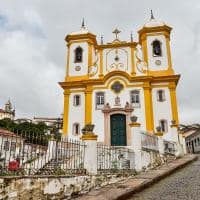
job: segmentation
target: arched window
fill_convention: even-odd
[[[157,100],[161,102],[164,101],[165,101],[165,91],[163,90],[158,90],[157,93]]]
[[[76,48],[75,51],[75,63],[79,63],[82,62],[83,56],[83,50],[80,46]]]
[[[167,132],[168,128],[167,120],[160,120],[159,125],[161,128],[161,132]]]
[[[157,40],[155,40],[155,42],[154,40],[152,44],[153,50],[153,56],[161,56],[162,55],[161,46],[161,42]]]
[[[80,133],[80,127],[79,123],[74,123],[73,126],[73,135],[79,135]]]

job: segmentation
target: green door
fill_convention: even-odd
[[[127,145],[126,138],[126,116],[122,114],[113,114],[115,115],[111,115],[111,127],[110,125],[111,129],[111,145],[114,146],[125,146]]]

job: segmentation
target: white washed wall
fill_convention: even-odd
[[[159,122],[162,118],[163,119],[167,120],[168,128],[168,132],[163,135],[166,135],[171,132],[171,128],[170,126],[172,118],[171,105],[170,95],[168,87],[161,87],[163,88],[153,88],[152,91],[153,106],[154,118],[154,127],[157,128],[155,127],[159,126]],[[160,103],[157,99],[157,91],[160,89],[161,89],[165,91],[165,101],[161,102]]]
[[[92,109],[93,115],[92,113],[93,121],[94,125],[95,123],[95,128],[94,132],[98,134],[99,136],[98,140],[101,141],[105,140],[104,139],[104,113],[101,111],[103,110],[98,110],[96,109],[95,100],[95,94],[100,91],[105,92],[105,103],[109,103],[112,109],[113,108],[115,104],[115,99],[117,95],[110,89],[95,89],[93,93],[93,104]],[[138,122],[141,123],[141,129],[144,130],[145,130],[145,115],[144,94],[143,89],[138,87],[133,87],[135,88],[126,88],[119,94],[121,107],[124,108],[126,104],[126,102],[129,102],[130,104],[130,91],[135,89],[140,90],[140,100],[141,102],[140,107],[134,108],[134,110],[132,113],[132,115],[136,115],[138,118]]]
[[[85,110],[85,96],[84,92],[78,92],[76,93],[74,92],[70,94],[69,103],[69,109],[68,130],[68,136],[69,136],[75,139],[79,139],[80,135],[79,136],[75,136],[71,133],[73,133],[73,125],[74,123],[78,123],[80,124],[80,128],[81,130],[84,126],[85,114],[84,116]],[[73,105],[73,101],[74,95],[80,95],[81,97],[81,105],[77,106],[75,106]]]
[[[120,48],[113,48],[104,49],[103,52],[103,71],[104,75],[110,72],[111,71],[115,70],[126,71],[127,73],[131,73],[131,51],[130,47],[122,47]],[[116,53],[116,49],[118,49],[118,54],[119,60],[117,63],[115,60]],[[114,64],[118,64],[121,63],[123,64],[123,68],[119,67],[119,69],[116,69],[116,65]],[[115,66],[112,70],[111,65]]]
[[[88,73],[88,43],[86,42],[82,42],[84,43],[74,43],[70,45],[69,54],[70,52],[69,59],[69,76],[78,76],[87,75]],[[79,63],[75,63],[74,60],[74,50],[78,47],[80,46],[83,50],[83,62]],[[81,68],[81,70],[80,71],[76,71],[75,68],[76,66],[80,66]]]
[[[166,40],[164,35],[161,35],[157,36],[148,36],[147,39],[148,58],[148,61],[149,69],[154,71],[159,70],[164,70],[168,69],[168,58],[166,44]],[[155,40],[159,40],[161,42],[162,56],[153,56],[152,42]],[[160,60],[161,61],[161,65],[157,65],[155,64],[156,60]]]

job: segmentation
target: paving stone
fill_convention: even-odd
[[[199,159],[193,163],[180,170],[166,178],[162,180],[150,187],[144,190],[143,191],[132,196],[129,200],[199,200],[200,198],[200,167],[199,169],[200,163],[200,157],[199,155]],[[178,166],[174,164],[170,166]],[[183,162],[178,162],[181,163]]]
[[[99,189],[99,193],[91,191],[88,194],[77,198],[80,200],[94,200],[92,199],[102,200],[127,199],[132,194],[142,190],[148,186],[149,186],[171,173],[178,168],[191,161],[195,159],[196,157],[192,155],[188,155],[181,159],[175,160],[169,165],[165,165],[157,169],[142,173],[132,178],[125,181],[121,181],[120,183],[116,183]],[[147,188],[147,194],[145,197],[144,192],[138,193],[131,197],[130,200],[187,200],[193,200],[195,197],[191,193],[191,197],[188,193],[177,193],[176,188],[181,188],[182,186],[186,186],[190,184],[190,177],[195,177],[195,174],[192,174],[193,170],[190,170],[189,174],[184,171],[181,176],[186,176],[186,178],[181,179],[180,173],[180,170],[167,178],[167,179],[171,177],[176,177],[168,184],[162,185],[162,181],[165,181],[165,179],[159,182],[154,186],[150,187],[150,191],[149,194]],[[200,162],[199,160],[199,165],[196,164],[194,165],[191,164],[185,168],[189,170],[191,166],[196,169],[196,173],[199,168]],[[199,192],[195,192],[200,194],[200,189],[200,182],[198,188]],[[195,200],[200,199],[200,195],[199,194],[198,198],[194,199]],[[199,181],[200,179],[200,171],[198,171],[199,175]],[[154,188],[152,194],[151,188]],[[176,198],[174,199],[173,198],[176,194]],[[166,188],[166,192],[164,191]]]

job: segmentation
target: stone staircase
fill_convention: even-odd
[[[55,159],[51,159],[50,161],[46,163],[43,167],[36,172],[36,175],[51,175],[55,174],[60,170],[62,162]]]

